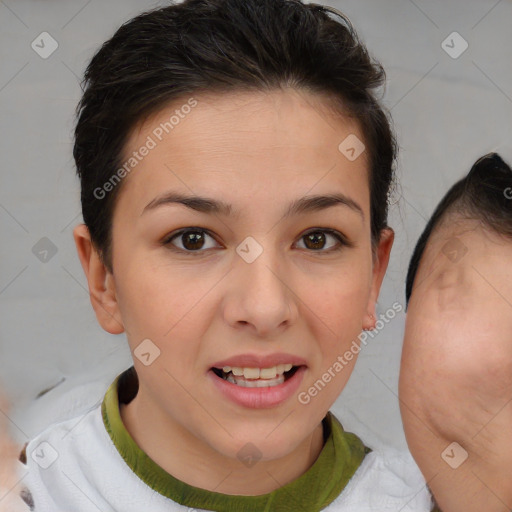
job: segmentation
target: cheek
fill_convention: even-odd
[[[343,269],[338,272],[333,271],[331,276],[327,278],[322,286],[314,287],[308,295],[312,304],[316,304],[323,315],[330,319],[329,323],[335,327],[334,331],[339,334],[361,328],[363,317],[366,311],[370,290],[370,274],[364,266],[355,264],[348,269]]]
[[[154,338],[161,341],[170,339],[178,333],[189,327],[193,319],[197,322],[196,314],[197,306],[212,286],[208,279],[197,279],[197,272],[193,276],[174,267],[150,262],[146,260],[134,258],[125,264],[120,264],[116,276],[116,292],[122,318],[128,333],[134,340],[143,337]]]
[[[369,295],[369,286],[361,286],[367,277],[364,271],[356,268],[353,272],[338,275],[336,280],[331,280],[323,293],[319,292],[309,298],[311,304],[316,304],[314,311],[317,315],[313,322],[316,329],[313,335],[316,340],[319,358],[309,381],[306,387],[316,393],[315,389],[322,390],[319,405],[326,407],[331,405],[337,398],[347,383],[354,368],[361,349],[360,336]]]

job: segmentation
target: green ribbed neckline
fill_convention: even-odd
[[[284,486],[264,495],[251,496],[228,495],[195,487],[175,478],[154,462],[135,442],[123,424],[119,408],[119,384],[121,376],[123,384],[130,383],[129,388],[135,390],[129,398],[122,401],[129,402],[136,394],[135,372],[132,367],[116,377],[106,392],[102,404],[102,416],[105,427],[117,450],[133,472],[150,487],[162,495],[184,506],[220,512],[315,512],[324,509],[340,494],[369,451],[355,434],[345,432],[342,426],[333,414],[328,412],[323,421],[324,427],[328,435],[320,455],[306,473]],[[124,398],[127,390],[122,389]]]

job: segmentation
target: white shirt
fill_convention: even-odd
[[[136,475],[125,462],[114,445],[103,423],[100,404],[81,415],[50,426],[30,441],[26,449],[27,465],[21,465],[22,482],[31,492],[35,506],[35,512],[143,512],[192,512],[196,510],[179,504],[153,490]],[[329,512],[430,512],[432,505],[430,496],[423,477],[410,454],[389,450],[377,450],[366,455],[362,463],[339,496],[323,510]]]

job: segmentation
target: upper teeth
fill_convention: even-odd
[[[281,375],[285,372],[289,371],[294,366],[291,364],[280,364],[269,368],[249,368],[235,367],[227,366],[223,367],[223,372],[227,373],[231,371],[235,376],[243,376],[247,379],[274,379],[277,375]]]

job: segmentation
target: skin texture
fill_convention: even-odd
[[[392,229],[383,230],[379,247],[372,259],[367,153],[350,162],[337,147],[351,132],[363,139],[356,122],[344,116],[333,116],[324,97],[290,90],[197,96],[197,106],[125,177],[113,220],[113,275],[106,270],[93,247],[85,225],[76,226],[74,234],[78,252],[88,280],[91,300],[101,327],[114,335],[125,331],[132,351],[147,337],[160,348],[161,354],[149,367],[134,358],[140,384],[136,399],[121,408],[122,419],[139,446],[166,471],[191,485],[228,494],[255,495],[267,493],[299,477],[314,463],[323,445],[321,421],[346,384],[355,363],[356,357],[307,405],[298,403],[297,394],[306,390],[347,350],[362,329],[372,327],[375,305],[388,262],[393,239]],[[242,354],[266,355],[283,352],[304,358],[308,365],[298,392],[276,408],[251,409],[229,402],[212,384],[208,374],[215,361]],[[201,213],[181,205],[166,205],[142,213],[148,203],[170,190],[225,200],[239,215]],[[305,196],[344,193],[360,205],[363,215],[343,205],[281,218],[288,203]],[[156,126],[187,101],[187,97],[152,116],[134,130],[126,146],[126,156],[143,145]],[[181,235],[165,247],[161,241],[187,226],[210,230],[199,255],[187,253]],[[346,236],[353,246],[343,246],[328,233],[320,252],[305,245],[304,234],[312,228],[332,228]],[[248,235],[256,239],[264,252],[250,265],[236,253],[236,248]],[[236,453],[249,442],[261,452],[261,461],[249,468],[243,466]]]
[[[409,446],[443,512],[473,511],[502,512],[512,509],[512,443],[510,433],[512,429],[512,278],[512,244],[475,221],[451,217],[436,230],[429,241],[416,276],[407,314],[400,382],[401,410]],[[464,462],[462,449],[448,450],[449,459],[457,468],[450,467],[440,455],[453,442],[457,442],[469,455]],[[446,249],[451,247],[455,252],[449,253]]]

